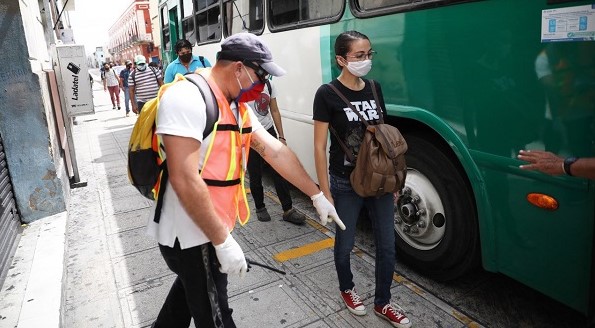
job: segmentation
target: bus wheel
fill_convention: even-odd
[[[405,137],[409,146],[406,155],[408,169],[405,187],[395,199],[394,227],[396,234],[396,248],[398,260],[402,260],[433,279],[443,281],[458,277],[479,264],[479,241],[476,212],[472,196],[464,178],[451,159],[443,150],[437,147],[437,143],[426,140],[414,135],[410,135]]]

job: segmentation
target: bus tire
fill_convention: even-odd
[[[452,280],[461,276],[478,265],[480,252],[477,216],[473,197],[466,179],[448,154],[438,146],[438,142],[427,140],[415,135],[409,135],[404,137],[409,145],[406,155],[408,169],[405,187],[396,198],[394,224],[396,236],[395,240],[397,259],[403,261],[430,278],[440,281]]]

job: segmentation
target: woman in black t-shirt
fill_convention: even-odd
[[[394,230],[393,226],[394,204],[392,193],[377,197],[361,197],[353,191],[349,178],[355,164],[350,162],[338,141],[336,135],[340,137],[349,150],[357,155],[363,137],[365,126],[350,108],[327,84],[319,87],[315,95],[313,116],[314,124],[315,164],[320,187],[326,197],[334,204],[339,216],[346,226],[346,230],[336,229],[334,256],[341,296],[349,311],[356,315],[366,315],[365,305],[355,292],[350,263],[350,254],[354,246],[356,223],[362,206],[367,207],[374,231],[376,248],[376,282],[374,302],[374,313],[397,327],[411,327],[411,322],[399,306],[390,302],[391,296],[390,291],[395,261]],[[330,82],[342,93],[370,124],[378,124],[381,115],[387,116],[381,89],[379,84],[375,83],[380,105],[375,102],[370,81],[362,78],[370,71],[374,54],[368,37],[356,31],[348,31],[339,35],[335,42],[335,60],[342,72],[337,79]],[[326,151],[328,131],[331,127],[336,131],[330,135],[329,168],[326,167],[327,159]]]

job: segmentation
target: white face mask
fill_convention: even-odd
[[[365,76],[371,70],[372,66],[372,61],[369,59],[363,61],[347,62],[347,68],[354,76],[359,77]]]

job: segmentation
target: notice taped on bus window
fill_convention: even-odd
[[[587,5],[563,8],[542,10],[541,42],[587,41],[595,41],[595,4]]]

